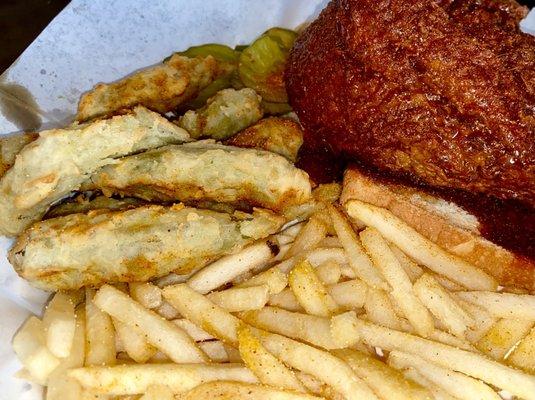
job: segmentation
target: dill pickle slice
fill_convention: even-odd
[[[266,101],[284,103],[288,100],[285,88],[284,79],[284,70],[286,61],[290,48],[283,46],[279,40],[267,35],[263,35],[250,46],[241,52],[238,69],[241,80],[246,86],[252,88]]]
[[[266,31],[264,34],[265,35],[277,40],[282,47],[287,49],[291,49],[295,40],[297,36],[297,33],[291,30],[283,28],[278,27],[274,27]]]
[[[288,103],[282,103],[268,102],[264,100],[260,103],[266,115],[281,115],[286,114],[294,110],[292,108]]]
[[[234,48],[235,51],[241,52],[246,49],[249,45],[236,45]]]
[[[239,59],[239,52],[236,51],[228,46],[220,44],[211,43],[202,45],[190,47],[184,51],[177,53],[181,55],[192,58],[199,56],[206,56],[210,55],[219,60],[231,63],[237,63]]]
[[[213,97],[216,94],[221,90],[226,89],[232,87],[232,78],[235,74],[235,70],[231,75],[222,77],[215,80],[203,89],[200,92],[197,97],[180,107],[178,111],[185,111],[191,109],[198,109],[204,106],[209,98]]]

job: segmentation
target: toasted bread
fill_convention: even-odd
[[[455,204],[413,188],[400,184],[379,181],[353,168],[348,168],[345,173],[342,194],[340,200],[342,205],[351,200],[360,200],[378,206],[386,208],[421,234],[438,245],[465,260],[486,271],[497,279],[501,285],[517,289],[525,289],[531,292],[535,291],[535,262],[524,257],[518,256],[482,237],[479,232],[480,226],[476,217]]]

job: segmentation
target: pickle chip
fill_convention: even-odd
[[[296,36],[294,32],[279,28],[274,28],[267,31],[248,47],[243,50],[240,56],[238,70],[240,78],[244,85],[253,89],[259,93],[265,101],[277,103],[286,103],[288,99],[285,88],[284,77],[284,71],[287,58]]]
[[[205,57],[210,55],[218,60],[227,62],[232,63],[237,63],[239,60],[239,52],[233,49],[228,46],[220,44],[211,43],[198,46],[194,46],[190,47],[187,50],[177,53],[181,55],[192,58],[199,56],[203,56]]]

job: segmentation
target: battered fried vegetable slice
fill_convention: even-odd
[[[113,162],[115,158],[169,144],[181,143],[191,140],[187,132],[166,120],[158,114],[139,106],[127,114],[61,129],[50,130],[41,132],[38,139],[25,146],[18,155],[14,164],[0,180],[0,234],[15,236],[33,222],[41,218],[52,204],[64,198],[77,189],[90,175],[101,167]]]
[[[9,254],[9,259],[18,273],[37,287],[49,290],[60,290],[75,289],[85,285],[98,285],[102,283],[144,281],[175,271],[179,273],[187,273],[209,258],[217,257],[237,251],[253,241],[275,233],[284,222],[283,218],[267,211],[257,210],[252,214],[236,213],[232,215],[176,205],[171,207],[149,205],[125,211],[91,212],[87,214],[74,214],[38,222],[20,236]]]
[[[263,149],[283,156],[292,162],[296,161],[298,151],[303,142],[303,133],[301,128],[297,122],[287,118],[272,117],[263,119],[230,138],[226,143],[230,145],[241,147]]]
[[[220,77],[229,75],[235,68],[234,64],[218,60],[212,56],[190,58],[175,54],[161,65],[142,70],[114,83],[108,84],[99,84],[91,91],[83,95],[78,106],[77,121],[83,121],[99,116],[110,115],[123,108],[127,108],[137,105],[142,105],[152,110],[164,113],[174,110],[180,105],[196,97],[201,90]]]
[[[285,88],[284,77],[284,71],[287,58],[296,36],[295,32],[279,28],[272,28],[261,36],[252,44],[241,52],[238,70],[241,80],[246,86],[254,89],[261,95],[264,100],[271,102],[286,103],[288,99]]]
[[[146,204],[146,202],[137,198],[125,198],[117,199],[101,195],[91,199],[86,198],[84,195],[80,195],[75,198],[55,206],[48,211],[44,218],[45,219],[53,218],[78,213],[86,213],[93,210],[113,210],[115,211],[133,208]]]
[[[35,133],[24,133],[22,134],[8,135],[4,136],[0,136],[0,176],[4,175],[4,174],[15,162],[16,155],[21,151],[24,146],[33,141],[39,136]]]
[[[228,46],[220,44],[211,43],[202,45],[189,47],[187,50],[176,53],[180,55],[191,58],[212,56],[217,60],[235,64],[239,61],[239,52],[233,49]]]
[[[264,115],[260,105],[261,99],[252,89],[245,88],[240,90],[226,89],[219,92],[214,96],[208,100],[206,105],[200,109],[195,111],[191,110],[185,113],[178,121],[178,125],[187,130],[193,138],[210,137],[219,140],[224,140],[259,120]]]
[[[293,110],[291,106],[287,103],[282,103],[268,102],[263,100],[261,104],[263,109],[264,109],[265,114],[270,115],[281,115],[286,114],[293,111],[291,110]]]
[[[81,189],[86,190],[100,189],[104,192],[137,197],[150,201],[180,201],[192,204],[209,201],[239,206],[244,202],[250,208],[254,206],[282,212],[289,207],[305,203],[311,198],[311,186],[307,174],[294,166],[283,157],[270,152],[254,149],[247,149],[217,144],[209,140],[179,145],[168,146],[123,158],[97,171]]]

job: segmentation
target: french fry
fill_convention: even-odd
[[[460,399],[471,400],[500,400],[500,396],[487,385],[478,380],[440,366],[414,355],[395,350],[389,353],[388,363],[395,368],[400,369],[413,368],[420,373],[423,377],[439,387],[453,396]]]
[[[155,280],[154,282],[157,286],[161,288],[167,286],[187,282],[189,278],[205,265],[195,269],[191,272],[187,274],[181,274],[171,273]]]
[[[225,349],[229,359],[230,364],[231,363],[243,363],[243,361],[240,354],[238,349],[232,346],[223,343],[223,345]]]
[[[304,259],[308,260],[314,267],[316,267],[327,261],[331,260],[343,266],[347,266],[348,262],[348,258],[343,248],[327,248],[319,247],[306,252],[305,252],[293,257],[287,259],[279,263],[275,266],[282,272],[287,273],[300,261]]]
[[[143,334],[138,329],[133,326],[130,326],[122,322],[116,318],[112,318],[112,319],[116,334],[120,339],[124,347],[124,350],[132,360],[138,363],[145,363],[156,353],[157,349],[148,342]]]
[[[377,359],[368,355],[352,349],[341,349],[339,350],[333,350],[332,353],[343,360],[352,368],[356,375],[365,381],[381,399],[394,400],[429,400],[431,397],[431,393],[419,385],[403,377],[401,373],[388,365]]]
[[[109,315],[102,311],[95,302],[95,290],[86,288],[86,307],[85,311],[86,319],[86,347],[85,366],[100,365],[112,365],[116,363],[115,333],[112,321]],[[120,290],[113,288],[113,290],[123,294]]]
[[[469,326],[473,325],[474,322],[471,317],[441,285],[429,274],[424,274],[413,284],[414,291],[421,301],[431,312],[438,319],[444,324],[449,332],[459,337],[465,337],[465,333]]]
[[[513,366],[518,367],[532,374],[535,374],[535,328],[532,328],[528,335],[523,338],[509,356],[507,360],[508,363]]]
[[[299,233],[302,229],[306,223],[307,222],[300,222],[295,224],[294,224],[285,229],[281,232],[287,236],[292,238],[292,242],[295,238]]]
[[[170,388],[164,385],[150,385],[147,389],[144,395],[139,400],[175,400],[174,394]]]
[[[241,323],[238,328],[239,352],[245,364],[258,378],[261,383],[278,388],[284,389],[288,389],[306,393],[306,390],[303,385],[296,377],[293,371],[287,367],[280,361],[265,349],[258,338],[254,335],[249,327],[245,324]]]
[[[309,374],[304,373],[300,371],[295,371],[295,375],[299,381],[303,384],[306,389],[312,394],[325,397],[324,395],[328,386],[324,383],[313,376]]]
[[[388,240],[393,243],[418,263],[427,267],[437,273],[445,276],[449,279],[460,284],[465,287],[474,290],[496,290],[497,282],[491,276],[456,256],[448,253],[438,246],[421,235],[387,210],[355,200],[346,203],[346,208],[350,217],[359,219],[367,225],[375,228]]]
[[[173,320],[181,317],[181,315],[179,311],[164,300],[163,299],[161,304],[158,308],[154,310],[157,314],[164,318],[168,320]]]
[[[146,308],[151,309],[155,309],[161,306],[162,302],[161,289],[157,286],[151,283],[147,282],[134,282],[129,284],[129,292],[131,297],[136,301],[141,304]]]
[[[99,308],[113,317],[129,326],[137,329],[145,336],[146,340],[165,354],[172,360],[177,363],[198,362],[203,362],[208,361],[208,357],[197,347],[195,343],[185,332],[172,322],[164,319],[151,310],[148,310],[125,294],[109,285],[103,285],[95,296],[94,301]]]
[[[359,234],[363,245],[372,259],[374,264],[379,270],[392,289],[390,293],[405,316],[421,337],[426,337],[430,335],[434,329],[434,323],[431,314],[414,293],[411,281],[387,243],[375,228],[367,228]]]
[[[405,351],[431,361],[440,366],[474,377],[526,400],[535,400],[535,378],[520,371],[508,367],[479,354],[456,348],[405,333],[383,327],[358,319],[353,312],[347,312],[343,319],[346,339],[351,344],[351,335],[355,334],[355,341],[359,339],[371,346],[376,346],[388,351],[398,350]],[[335,316],[331,322],[333,333],[339,330],[336,325],[340,316]]]
[[[447,278],[441,275],[434,273],[430,273],[431,276],[442,286],[446,289],[450,291],[454,291],[454,292],[466,290],[466,288],[455,282],[454,282]]]
[[[27,320],[14,337],[12,343],[13,349],[20,361],[35,381],[41,385],[45,385],[49,376],[60,363],[60,360],[54,356],[46,346],[46,341],[44,329],[42,322],[37,318],[33,316]]]
[[[401,330],[402,325],[400,320],[396,313],[388,295],[384,290],[368,287],[364,307],[367,318],[372,322],[392,329]]]
[[[359,378],[347,364],[338,358],[327,352],[280,335],[263,332],[259,337],[264,347],[271,353],[287,365],[291,367],[314,376],[332,387],[348,400],[357,400],[368,399],[378,400],[378,398],[362,379]]]
[[[215,339],[215,337],[208,333],[203,330],[190,321],[186,319],[176,319],[171,321],[178,326],[186,332],[194,341],[199,342],[211,340]]]
[[[457,296],[466,301],[480,306],[484,308],[494,315],[501,318],[510,318],[523,319],[535,321],[535,296],[529,295],[523,295],[508,293],[502,293],[483,291],[471,292],[457,292]]]
[[[342,245],[340,241],[337,237],[333,236],[327,236],[329,237],[325,237],[318,245],[318,247],[331,247],[342,248]]]
[[[338,283],[341,277],[341,269],[339,264],[331,260],[330,260],[321,264],[315,268],[315,272],[319,279],[325,285],[330,285]]]
[[[289,285],[297,300],[302,307],[310,314],[324,317],[328,317],[335,313],[339,308],[333,299],[329,294],[315,273],[313,268],[308,261],[305,260],[296,265],[289,275]]]
[[[203,384],[182,395],[179,400],[227,400],[231,399],[250,400],[320,400],[321,398],[307,394],[281,390],[273,387],[226,381],[216,381]]]
[[[188,285],[198,292],[204,294],[209,292],[231,281],[238,276],[243,273],[258,267],[263,264],[267,263],[274,255],[275,248],[265,241],[252,244],[237,253],[228,255],[223,257],[202,269],[192,276],[188,281]]]
[[[400,264],[407,274],[412,282],[416,281],[425,271],[416,263],[402,251],[396,246],[390,242],[389,246],[392,251]]]
[[[473,324],[466,333],[466,338],[470,343],[474,343],[481,339],[488,331],[499,319],[488,312],[488,311],[481,307],[471,303],[465,301],[456,296],[454,296],[457,300],[458,304],[471,316],[474,322]]]
[[[179,285],[169,286],[163,289],[163,296],[171,304],[180,311],[183,316],[205,331],[222,341],[235,347],[238,345],[237,330],[239,319],[230,314],[230,313],[212,302],[206,297],[194,290],[186,284],[177,284]]]
[[[220,363],[229,362],[229,358],[224,346],[222,342],[218,341],[206,341],[198,344],[201,349],[205,352],[212,361],[216,363]]]
[[[419,384],[424,387],[431,392],[433,400],[459,400],[459,399],[451,395],[439,387],[423,377],[418,371],[413,368],[408,368],[402,371],[403,375],[408,379],[413,381]]]
[[[367,287],[365,283],[357,279],[341,282],[327,286],[327,290],[329,294],[333,299],[337,305],[347,310],[354,310],[363,307],[366,299]]]
[[[271,296],[268,302],[269,306],[277,307],[289,311],[300,312],[304,312],[304,308],[300,305],[291,289],[287,288],[277,294]]]
[[[305,251],[315,248],[327,235],[327,227],[319,218],[312,216],[297,235],[286,255],[287,258],[292,257]]]
[[[266,307],[259,310],[246,312],[240,314],[240,318],[251,325],[264,330],[277,333],[292,338],[310,343],[316,346],[328,349],[338,348],[343,346],[335,342],[331,335],[329,319],[306,314],[291,312],[285,310],[272,307]]]
[[[500,361],[507,357],[509,351],[523,338],[529,333],[534,324],[535,321],[511,319],[499,319],[475,345],[477,349],[495,359]]]
[[[252,277],[242,282],[237,285],[239,287],[247,287],[263,285],[267,285],[269,289],[269,292],[271,295],[279,293],[287,286],[288,282],[288,278],[287,274],[283,272],[276,266],[275,266]]]
[[[65,293],[57,292],[54,296],[45,309],[42,321],[46,336],[46,344],[52,354],[59,358],[67,357],[71,350],[73,342],[76,325],[75,304],[71,296]]]
[[[236,312],[259,309],[265,306],[269,298],[269,287],[265,285],[238,288],[232,288],[217,292],[213,292],[207,295],[208,299],[218,305],[230,312]]]
[[[339,239],[348,256],[349,264],[354,271],[356,276],[362,280],[370,286],[385,289],[389,289],[386,283],[372,263],[368,256],[365,252],[360,242],[356,233],[348,220],[338,209],[329,204],[328,208],[333,224],[334,228]]]
[[[251,383],[257,383],[257,378],[242,364],[207,364],[198,363],[194,364],[141,364],[119,365],[107,367],[89,367],[73,369],[67,372],[68,376],[75,378],[83,387],[99,394],[118,395],[144,394],[151,385],[164,385],[168,387],[175,393],[185,392],[205,382],[217,380],[228,380]]]

